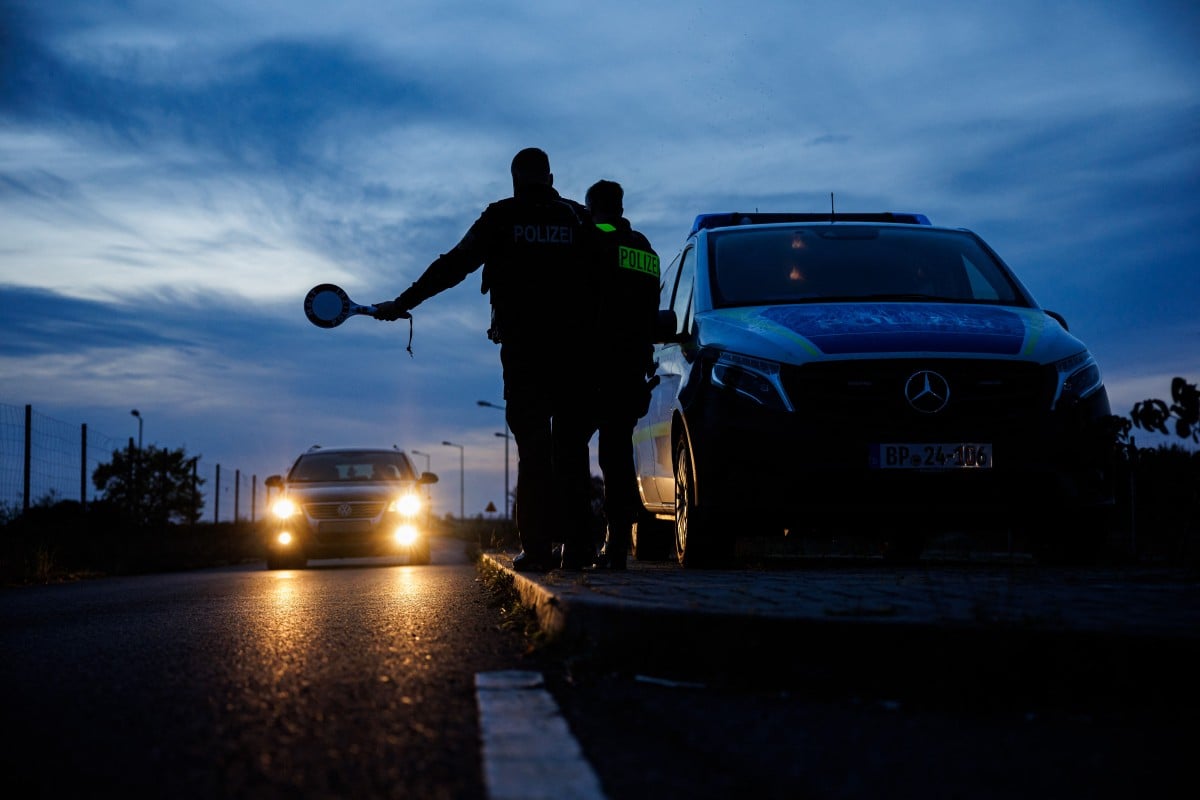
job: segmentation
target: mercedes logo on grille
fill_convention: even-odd
[[[351,516],[352,510],[350,503],[343,503],[338,506],[337,511],[338,516],[343,518]]]
[[[942,411],[947,405],[950,393],[948,382],[943,376],[936,372],[929,370],[922,370],[912,374],[907,380],[904,389],[905,396],[910,406],[917,411],[926,414],[933,414]]]

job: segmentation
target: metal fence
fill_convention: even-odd
[[[99,497],[91,481],[91,475],[100,464],[110,461],[114,452],[125,447],[135,447],[132,436],[127,441],[90,430],[87,424],[68,423],[34,411],[31,405],[19,406],[0,404],[0,510],[24,513],[33,504],[75,499],[85,506]],[[197,463],[197,474],[204,479],[207,491],[201,491],[201,514],[214,522],[248,520],[253,521],[260,515],[266,500],[265,487],[260,487],[256,475],[243,476],[239,470],[223,470],[219,463],[207,468]]]

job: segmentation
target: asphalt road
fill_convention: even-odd
[[[175,798],[581,798],[923,798],[1191,797],[1189,772],[1195,691],[1171,701],[1170,688],[1194,662],[1162,665],[1166,683],[1139,669],[1142,681],[1091,679],[1069,693],[1071,660],[1036,665],[1025,659],[1018,674],[921,637],[869,637],[878,627],[850,628],[835,636],[806,635],[804,626],[767,640],[732,614],[720,626],[680,626],[680,615],[718,599],[770,601],[772,587],[803,586],[821,605],[805,604],[793,589],[787,608],[839,610],[866,573],[802,570],[781,573],[680,571],[661,566],[622,578],[558,572],[532,580],[569,607],[583,595],[601,595],[617,626],[598,648],[593,640],[548,637],[511,606],[512,588],[471,562],[461,542],[443,541],[426,568],[372,559],[318,562],[305,571],[269,571],[257,566],[0,590],[0,687],[6,743],[0,750],[6,797],[126,796]],[[905,619],[893,584],[891,607],[861,601],[857,612]],[[658,613],[619,596],[621,583],[660,604]],[[934,569],[913,586],[930,597]],[[676,628],[662,628],[664,603]],[[979,581],[954,579],[963,592]],[[932,604],[948,614],[956,604]]]
[[[164,798],[293,797],[485,797],[474,694],[477,673],[529,667],[521,631],[506,627],[501,607],[492,604],[460,542],[441,542],[429,567],[369,560],[315,562],[307,571],[266,571],[261,565],[0,591],[0,680],[6,745],[0,748],[0,767],[7,797],[160,797]]]

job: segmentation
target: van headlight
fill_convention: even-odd
[[[788,411],[794,410],[784,391],[780,380],[781,366],[776,362],[721,351],[711,369],[711,380],[713,385],[733,392],[760,405],[777,410]]]
[[[1089,351],[1085,351],[1061,360],[1054,364],[1059,379],[1053,408],[1065,408],[1074,405],[1093,394],[1102,387],[1102,378],[1098,364]]]

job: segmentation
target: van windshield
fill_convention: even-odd
[[[1024,306],[1031,305],[1004,265],[992,256],[970,232],[899,226],[852,224],[730,229],[712,233],[709,250],[715,307],[875,299],[938,302],[989,303]]]

